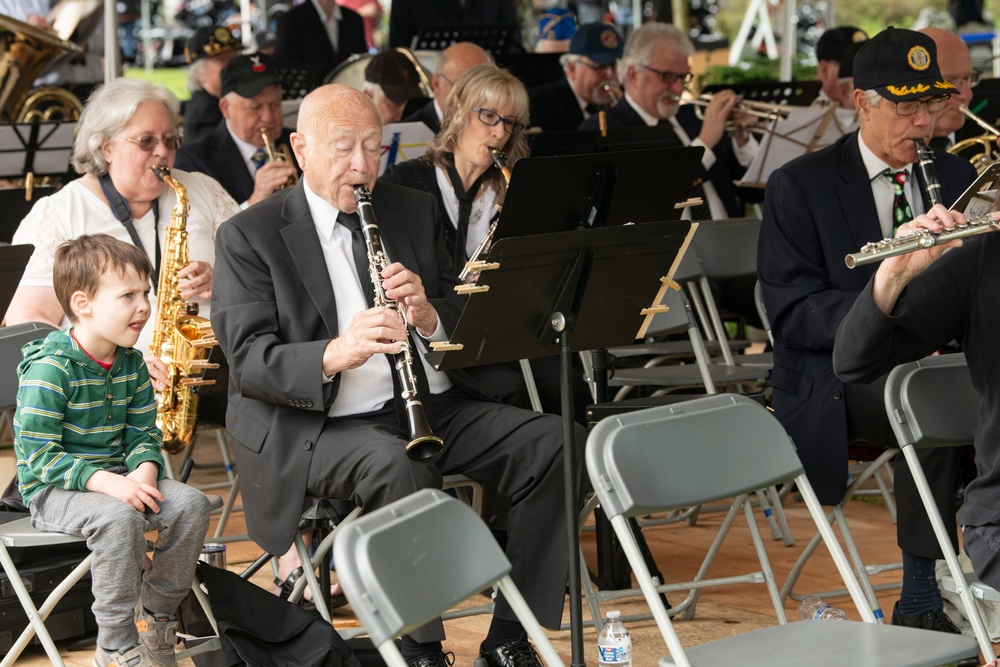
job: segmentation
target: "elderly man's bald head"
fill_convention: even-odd
[[[437,70],[432,79],[432,86],[439,105],[443,106],[448,94],[456,81],[472,67],[493,62],[491,56],[479,46],[470,42],[457,42],[442,51]]]
[[[331,84],[317,89],[304,98],[299,111],[297,131],[291,135],[291,143],[298,163],[303,169],[305,185],[313,192],[341,211],[352,213],[357,209],[353,194],[355,185],[364,185],[371,190],[377,180],[381,148],[381,125],[378,112],[370,98],[360,91],[343,85]]]

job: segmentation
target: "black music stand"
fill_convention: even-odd
[[[458,24],[456,25],[430,25],[421,27],[419,34],[413,38],[411,48],[415,50],[443,50],[456,42],[473,42],[495,57],[499,53],[522,52],[524,47],[518,42],[519,27],[515,24]]]
[[[306,64],[278,63],[277,67],[283,100],[293,100],[302,98],[314,89],[322,84],[327,73],[323,68],[312,64]]]
[[[15,123],[0,123],[0,178],[20,178],[31,172],[37,177],[63,175],[68,171],[76,123],[72,122],[51,121],[49,122]]]
[[[512,73],[529,89],[539,85],[557,81],[564,76],[564,71],[560,63],[561,53],[501,53],[495,55],[496,64]]]
[[[790,106],[810,106],[819,94],[823,83],[819,81],[795,81],[791,82],[752,82],[725,84],[713,84],[702,87],[701,94],[714,93],[724,90],[732,90],[745,100],[749,101]]]
[[[664,126],[637,127],[609,129],[605,137],[598,131],[548,131],[528,136],[532,155],[536,157],[598,153],[657,148],[679,148],[683,146],[671,128]]]
[[[55,193],[56,187],[33,187],[31,195],[31,199],[27,198],[27,190],[23,188],[0,189],[0,229],[0,244],[8,244],[12,242],[13,236],[23,219],[27,215],[38,199]]]
[[[629,343],[643,336],[670,282],[670,278],[693,235],[695,226],[686,221],[667,221],[502,239],[491,248],[486,262],[498,264],[497,268],[482,272],[448,344],[434,344],[426,359],[440,371],[556,354],[560,355],[566,505],[569,551],[569,580],[573,666],[585,664],[583,658],[578,525],[578,486],[573,472],[578,466],[574,427],[571,353]]]

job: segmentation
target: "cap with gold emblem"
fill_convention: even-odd
[[[866,90],[874,89],[883,97],[894,102],[918,99],[946,94],[954,94],[959,91],[941,76],[938,63],[935,43],[929,36],[911,30],[889,27],[866,42],[856,54],[853,64],[854,87]]]
[[[199,28],[187,41],[184,50],[186,62],[189,64],[201,58],[207,58],[231,51],[237,51],[242,49],[242,45],[233,35],[228,28],[221,26]]]
[[[859,43],[867,40],[868,36],[863,30],[854,26],[840,26],[825,30],[817,42],[815,51],[817,60],[834,60],[842,63],[843,53],[853,44]]]

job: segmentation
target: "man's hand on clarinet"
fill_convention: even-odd
[[[357,313],[340,336],[329,341],[324,351],[323,360],[323,373],[329,377],[341,371],[360,367],[372,356],[378,354],[395,354],[401,351],[400,341],[405,340],[407,333],[406,326],[395,310],[385,307],[375,307]]]
[[[397,302],[402,306],[408,323],[415,328],[422,336],[427,337],[433,334],[437,327],[438,321],[437,311],[429,303],[419,275],[407,269],[399,262],[388,265],[382,272],[383,286],[387,298]]]

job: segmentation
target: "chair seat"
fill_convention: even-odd
[[[967,576],[967,582],[973,597],[979,599],[994,602],[1000,602],[1000,592],[979,580],[978,578],[971,574]],[[942,588],[947,591],[953,593],[958,593],[958,587],[954,579],[951,575],[947,574],[942,576],[941,583]]]
[[[804,664],[829,665],[843,665],[853,667],[884,667],[892,665],[905,665],[909,667],[934,667],[979,655],[976,638],[881,624],[829,620],[825,621],[801,621],[767,628],[685,649],[692,665],[738,664],[742,667],[798,667]],[[659,667],[668,667],[676,664],[668,657],[660,658]]]
[[[693,356],[693,349],[690,341],[684,340],[639,344],[609,348],[610,353],[619,358],[642,356]],[[744,350],[750,346],[750,341],[729,341],[729,346],[732,351]],[[712,354],[718,354],[721,350],[721,346],[718,341],[705,341],[705,349]]]
[[[49,546],[86,541],[86,538],[55,532],[43,532],[32,527],[30,515],[5,524],[0,527],[0,539],[7,548],[25,548],[41,546]]]

